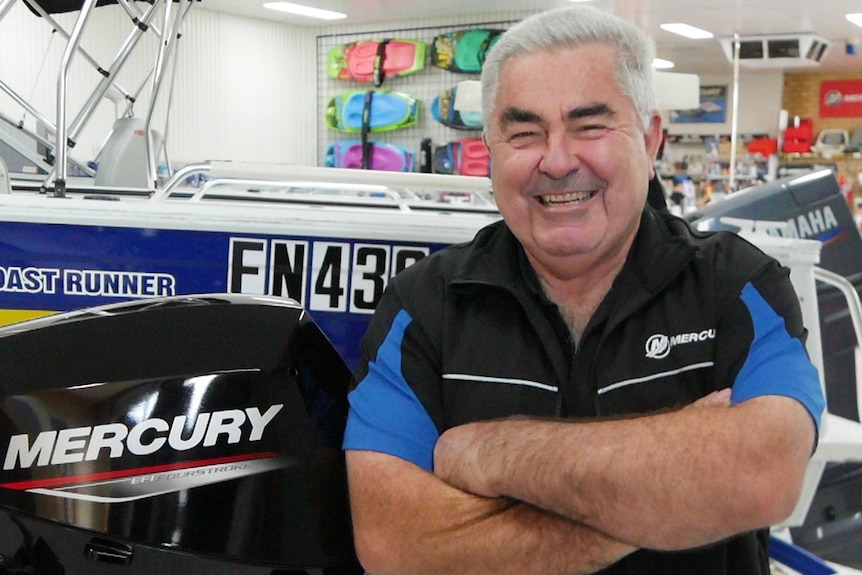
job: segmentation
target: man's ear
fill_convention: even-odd
[[[650,159],[654,162],[657,160],[658,153],[663,140],[662,119],[660,114],[656,111],[652,116],[648,127],[644,135],[646,150]]]
[[[654,166],[664,138],[662,127],[662,119],[660,114],[657,112],[651,117],[650,122],[644,135],[645,143],[645,147],[649,160],[649,174],[650,178],[655,176]]]

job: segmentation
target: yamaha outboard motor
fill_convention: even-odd
[[[203,295],[137,301],[61,314],[0,328],[0,575],[21,574],[183,573],[361,574],[353,551],[342,445],[349,371],[329,341],[299,305],[287,299],[233,295]]]
[[[686,216],[695,228],[716,230],[723,229],[735,231],[754,222],[754,228],[778,235],[818,240],[822,243],[819,266],[847,278],[862,297],[862,240],[844,196],[833,173],[827,169],[783,178],[733,194]],[[858,543],[862,535],[862,466],[855,463],[827,465],[803,526],[791,530],[793,542],[826,559],[857,568],[862,568],[862,547]],[[848,306],[842,293],[833,287],[818,282],[817,293],[824,366],[824,380],[830,413],[860,422],[856,382],[862,375],[856,372],[855,360],[856,338]],[[783,230],[769,223],[782,222]]]
[[[819,266],[847,278],[862,296],[862,240],[852,215],[833,173],[827,169],[798,176],[787,177],[733,194],[685,217],[698,229],[717,229],[738,230],[733,220],[753,221],[756,228],[777,235],[819,240],[822,244]],[[842,294],[833,287],[818,283],[818,301],[823,349],[826,391],[830,401],[830,411],[848,419],[859,421],[860,415],[857,408],[855,363],[854,352],[857,342],[846,302]],[[770,222],[784,224],[784,229],[770,226]]]

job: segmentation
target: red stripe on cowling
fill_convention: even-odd
[[[229,463],[275,457],[280,454],[273,452],[261,452],[263,453],[241,455],[161,465],[139,468],[77,475],[37,480],[24,481],[0,484],[0,487],[16,490],[25,490],[50,487],[57,488],[97,481],[143,475],[162,472]]]

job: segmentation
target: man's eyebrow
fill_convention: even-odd
[[[615,117],[616,113],[611,107],[604,103],[596,103],[574,108],[566,114],[567,121],[572,121],[584,118],[597,117]],[[542,117],[537,113],[521,108],[515,106],[511,106],[502,111],[500,118],[500,124],[505,127],[506,125],[514,123],[542,123]]]
[[[578,107],[577,107],[568,112],[566,116],[569,121],[592,117],[597,117],[601,116],[611,118],[615,117],[616,113],[611,107],[604,103],[597,103]]]
[[[541,123],[542,117],[534,112],[513,106],[511,106],[502,111],[500,118],[500,124],[503,126],[513,123]]]

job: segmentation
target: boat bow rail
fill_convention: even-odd
[[[202,182],[199,188],[191,194],[191,201],[219,199],[223,200],[307,203],[314,205],[391,208],[406,212],[420,210],[444,212],[459,211],[472,211],[486,213],[498,213],[488,178],[481,178],[433,174],[341,169],[234,162],[211,162],[188,166],[177,172],[164,186],[153,194],[152,199],[158,201],[190,194],[185,185],[191,180]]]

